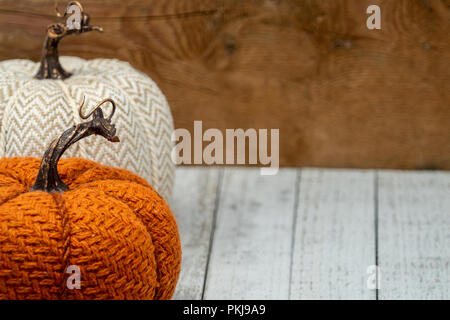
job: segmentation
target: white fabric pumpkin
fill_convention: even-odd
[[[82,140],[65,153],[65,157],[79,157],[93,160],[102,164],[126,169],[143,177],[165,198],[169,198],[174,178],[174,166],[170,156],[172,147],[171,136],[173,129],[173,122],[169,106],[163,94],[154,82],[147,76],[131,67],[128,63],[112,59],[101,59],[85,60],[74,57],[60,57],[61,64],[72,76],[64,80],[39,80],[34,78],[40,64],[27,60],[7,60],[0,63],[0,157],[27,156],[41,157],[51,141],[63,131],[81,120],[78,114],[78,108],[85,95],[86,99],[83,110],[86,115],[97,103],[106,98],[112,98],[118,107],[112,121],[116,126],[121,143],[104,143],[101,137],[92,136]],[[107,103],[103,108],[106,116],[112,108]]]

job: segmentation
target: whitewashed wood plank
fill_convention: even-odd
[[[259,169],[225,168],[223,185],[218,208],[217,219],[205,290],[205,299],[286,299],[288,295],[290,260],[296,177],[298,172],[293,169],[283,169],[273,176],[261,176]]]
[[[303,169],[300,178],[299,198],[295,231],[292,267],[292,278],[290,292],[290,299],[375,299],[376,295],[375,291],[367,289],[367,268],[375,263],[375,209],[374,205],[375,175],[373,171],[353,170],[335,170]]]
[[[381,287],[379,293],[379,299],[450,299],[450,172],[409,172],[385,171],[379,173],[379,258]]]
[[[212,227],[213,216],[217,194],[218,186],[222,169],[218,168],[178,167],[176,171],[176,180],[171,203],[171,208],[176,217],[179,229],[182,246],[182,266],[179,281],[173,299],[201,299],[202,297],[207,260],[209,252],[210,238]]]

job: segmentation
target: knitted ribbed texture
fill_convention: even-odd
[[[39,169],[40,159],[27,157],[23,158],[6,158],[0,160],[0,299],[170,299],[177,283],[181,261],[181,248],[176,221],[166,202],[141,178],[125,170],[102,166],[92,161],[75,158],[59,160],[58,170],[62,179],[70,188],[68,192],[51,194],[40,191],[29,192]],[[66,282],[69,276],[66,272],[69,265],[79,266],[81,273],[81,289],[67,289]]]
[[[174,166],[170,156],[173,145],[171,138],[173,122],[169,106],[165,97],[154,81],[144,74],[131,67],[128,63],[112,59],[100,59],[86,60],[74,57],[60,57],[61,65],[73,75],[65,80],[38,80],[34,78],[40,64],[24,59],[0,61],[0,157],[9,157],[26,156],[40,157],[51,141],[67,128],[79,122],[78,107],[85,95],[86,99],[85,113],[88,113],[97,103],[106,98],[112,98],[118,107],[114,116],[114,122],[120,135],[121,144],[105,144],[101,137],[93,136],[86,138],[65,153],[65,157],[78,157],[95,161],[101,164],[126,169],[146,179],[165,199],[169,199],[174,178]],[[110,107],[103,110],[108,114]]]

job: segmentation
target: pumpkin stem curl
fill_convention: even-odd
[[[66,19],[64,23],[60,23],[52,24],[47,27],[47,32],[43,47],[40,67],[35,77],[38,79],[58,79],[63,80],[71,76],[71,74],[63,69],[59,61],[58,44],[65,36],[73,34],[79,34],[92,31],[96,31],[103,32],[103,28],[99,26],[94,26],[89,24],[90,19],[88,14],[84,12],[81,4],[77,1],[73,1],[68,4],[64,15],[60,14],[56,7],[57,16]]]
[[[79,107],[79,114],[82,119],[86,119],[93,115],[93,119],[87,122],[78,124],[65,131],[60,137],[52,141],[45,153],[42,159],[37,177],[30,191],[44,191],[49,193],[58,192],[66,192],[69,188],[61,179],[57,170],[57,164],[63,153],[73,144],[86,137],[94,134],[102,136],[112,142],[118,142],[120,141],[116,134],[116,130],[115,125],[110,122],[116,108],[115,104],[112,99],[105,99],[98,103],[96,107],[87,115],[82,114],[82,110],[85,100],[84,98]],[[111,114],[105,119],[102,109],[100,107],[107,102],[111,103],[113,108]]]

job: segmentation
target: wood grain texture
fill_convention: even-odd
[[[367,268],[375,263],[375,216],[374,195],[375,177],[373,171],[326,170],[306,169],[301,171],[298,206],[293,250],[291,292],[290,299],[375,299],[375,291],[367,289]]]
[[[441,172],[387,172],[379,172],[379,261],[381,277],[380,299],[450,299],[450,174]]]
[[[201,299],[203,291],[204,280],[210,243],[210,237],[212,229],[213,216],[215,205],[221,169],[189,168],[178,168],[176,172],[176,182],[171,205],[172,210],[176,217],[178,223],[182,246],[182,266],[179,281],[173,299]]]
[[[204,128],[280,128],[280,160],[282,165],[296,165],[373,168],[435,168],[450,169],[450,148],[442,148],[450,142],[450,63],[450,37],[450,0],[295,0],[291,1],[191,0],[98,1],[83,0],[84,7],[91,15],[93,23],[103,25],[105,34],[88,34],[65,40],[61,45],[61,54],[81,56],[85,58],[106,57],[130,61],[136,67],[146,72],[158,82],[172,106],[176,127],[192,128],[194,120],[203,120]],[[0,3],[0,59],[21,58],[39,59],[46,24],[53,21],[53,0],[5,0]],[[382,29],[374,31],[366,29],[366,7],[371,4],[379,4],[382,11]]]
[[[292,169],[286,169],[273,176],[261,176],[258,169],[225,169],[223,185],[218,208],[218,213],[205,290],[205,299],[287,299],[289,286],[292,230],[296,177],[296,171]]]

